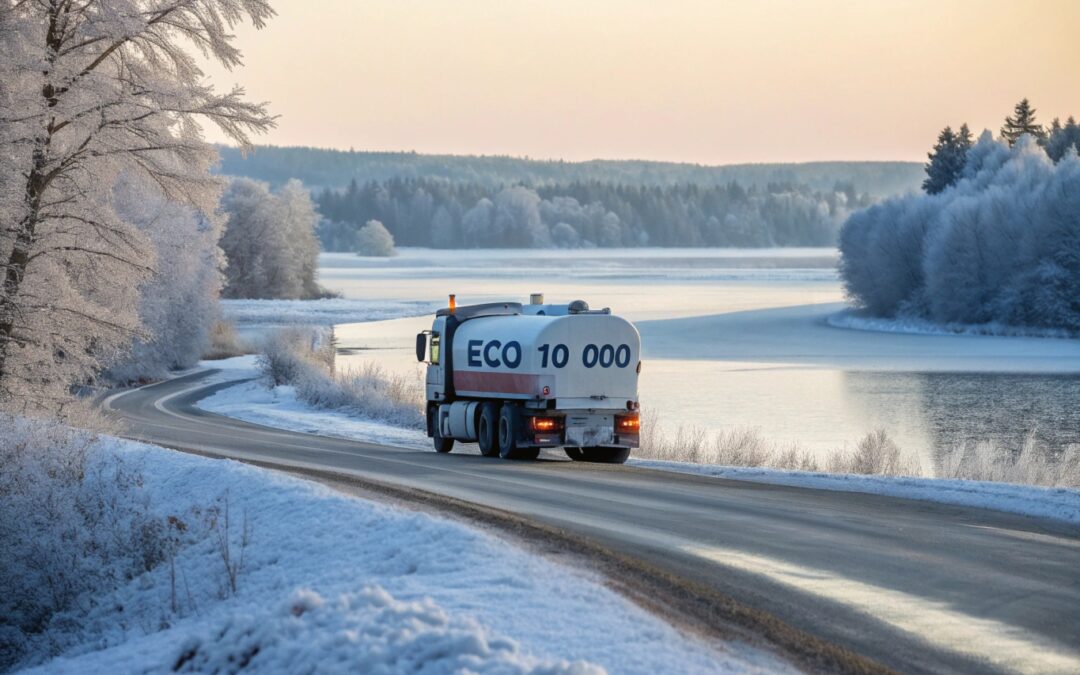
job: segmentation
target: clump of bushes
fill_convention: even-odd
[[[390,374],[376,364],[367,364],[358,370],[344,373],[334,372],[334,358],[336,348],[332,335],[310,329],[287,328],[278,331],[267,338],[259,358],[261,371],[272,386],[292,386],[298,398],[316,407],[342,411],[408,428],[423,428],[423,386],[419,379]]]
[[[219,320],[213,324],[210,334],[210,345],[203,357],[204,359],[215,360],[229,358],[251,353],[252,349],[251,345],[239,337],[233,324],[227,321]]]

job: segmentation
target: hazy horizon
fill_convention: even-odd
[[[245,25],[235,31],[246,65],[231,72],[208,67],[209,78],[220,88],[242,84],[251,99],[269,101],[280,125],[257,143],[387,152],[508,156],[571,161],[639,159],[712,165],[824,161],[922,161],[941,127],[967,122],[976,133],[987,127],[995,132],[1018,99],[1031,98],[1042,122],[1080,112],[1080,91],[1074,85],[1080,45],[1068,32],[1080,17],[1080,3],[1051,0],[1016,5],[1003,0],[869,3],[835,0],[812,5],[786,0],[749,4],[687,0],[662,6],[640,0],[603,0],[503,3],[487,0],[453,3],[327,0],[318,3],[276,0],[277,15],[262,32]]]

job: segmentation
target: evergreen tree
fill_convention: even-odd
[[[1024,97],[1015,107],[1013,116],[1006,117],[1005,123],[1001,130],[1001,137],[1012,147],[1022,134],[1030,134],[1041,142],[1045,139],[1046,133],[1041,125],[1037,124],[1035,118],[1036,110],[1032,108],[1028,100]]]
[[[1080,126],[1073,117],[1069,117],[1064,126],[1059,123],[1052,127],[1044,146],[1048,155],[1054,162],[1058,162],[1065,156],[1069,149],[1073,148],[1080,154]]]
[[[957,133],[948,126],[940,132],[938,139],[932,150],[928,155],[929,161],[925,168],[927,176],[922,185],[924,191],[930,194],[936,194],[955,184],[962,174],[966,160],[968,151],[972,144],[972,136],[968,127],[965,123]]]

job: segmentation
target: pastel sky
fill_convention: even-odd
[[[835,160],[922,160],[940,127],[968,122],[973,129],[996,128],[1018,99],[1029,96],[1043,121],[1080,113],[1080,0],[545,0],[274,0],[279,15],[261,32],[244,25],[237,32],[247,65],[232,72],[207,70],[219,88],[242,83],[251,99],[270,101],[280,126],[258,142],[289,145],[462,154],[502,154],[561,159],[633,158],[714,163]]]

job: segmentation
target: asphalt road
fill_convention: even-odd
[[[852,493],[832,492],[692,476],[630,467],[610,467],[558,461],[513,462],[458,454],[443,455],[273,429],[218,416],[195,408],[196,401],[229,384],[207,384],[208,371],[111,396],[105,404],[130,421],[130,436],[172,447],[287,466],[325,469],[433,492],[522,515],[543,524],[558,527],[718,591],[815,636],[904,672],[1080,672],[1080,528],[990,511]]]

